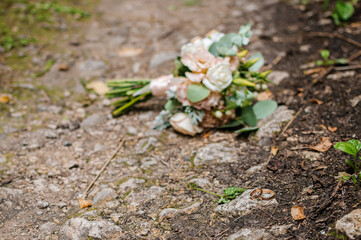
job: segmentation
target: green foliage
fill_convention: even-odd
[[[234,199],[238,196],[240,195],[248,189],[233,187],[228,187],[228,188],[224,190],[224,196],[219,199],[218,203],[222,204],[227,203]]]
[[[355,186],[358,185],[361,180],[361,172],[359,172],[361,166],[361,162],[360,165],[357,160],[357,155],[361,149],[361,141],[352,139],[347,142],[339,142],[334,145],[334,148],[349,154],[353,156],[353,161],[352,161],[348,159],[345,160],[346,164],[350,166],[354,171],[354,175],[344,176],[340,179],[345,181],[351,179],[352,179],[353,182]]]
[[[237,33],[233,33],[225,34],[219,41],[214,43],[210,46],[209,51],[211,53],[215,56],[236,56],[238,51],[243,45],[247,45],[252,35],[251,29],[250,31],[251,26],[249,22],[248,24],[241,26],[239,32]]]
[[[0,46],[4,48],[8,51],[26,46],[42,37],[39,35],[40,29],[46,29],[38,25],[40,23],[45,22],[49,24],[48,26],[52,26],[56,18],[60,16],[66,17],[66,15],[75,15],[78,19],[90,16],[89,14],[73,6],[65,5],[68,0],[58,4],[56,0],[46,2],[39,0],[2,0],[0,3]],[[16,31],[12,30],[16,28]],[[47,29],[49,32],[49,27]],[[25,36],[30,35],[32,36]]]
[[[228,187],[228,188],[224,190],[222,195],[199,188],[196,184],[191,182],[187,186],[191,189],[200,191],[205,192],[212,195],[219,197],[218,203],[221,204],[227,203],[234,199],[238,196],[240,195],[248,189],[233,187]]]
[[[184,77],[186,72],[190,72],[190,69],[184,65],[183,64],[180,59],[182,58],[178,57],[177,58],[174,63],[175,64],[175,68],[173,72],[173,75],[176,77]]]
[[[253,106],[253,110],[258,121],[264,118],[265,118],[273,113],[277,108],[278,107],[277,102],[276,102],[272,100],[268,100],[266,101],[262,101],[258,102]]]
[[[201,84],[190,84],[188,87],[187,93],[187,97],[190,102],[194,103],[199,102],[205,99],[209,96],[210,92],[210,90]]]
[[[348,64],[348,60],[344,58],[334,59],[329,59],[330,52],[329,51],[324,49],[325,50],[322,50],[320,54],[323,59],[324,60],[320,60],[316,61],[316,65],[319,66],[328,66],[336,64],[343,65]]]
[[[204,112],[196,109],[190,106],[186,106],[188,107],[185,107],[185,113],[187,113],[189,117],[190,118],[191,118],[193,126],[194,125],[198,125],[196,124],[201,123],[205,114]]]
[[[111,104],[117,108],[112,112],[113,116],[118,116],[126,112],[132,108],[136,104],[148,100],[151,96],[151,92],[149,88],[150,79],[121,79],[119,80],[111,80],[107,82],[107,85],[110,89],[106,94],[107,97],[111,99],[114,98],[118,98],[120,99],[117,101]]]
[[[258,52],[258,53],[255,54],[249,58],[249,61],[254,62],[252,61],[256,61],[249,67],[249,71],[256,72],[260,70],[260,69],[264,64],[264,58],[262,54]]]
[[[358,0],[337,0],[337,1],[332,11],[331,17],[333,18],[334,22],[336,25],[340,25],[343,22],[349,21],[350,19],[353,15],[355,11],[354,6],[356,3],[357,5]],[[329,5],[330,1],[331,0],[326,0],[323,5],[323,9],[326,10]]]

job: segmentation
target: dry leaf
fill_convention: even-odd
[[[69,70],[69,66],[66,64],[61,64],[58,66],[58,70],[61,71],[68,71]]]
[[[265,101],[271,99],[273,96],[271,92],[268,89],[266,90],[265,91],[258,94],[257,97],[257,101]]]
[[[85,86],[89,89],[93,89],[96,93],[100,95],[104,95],[105,93],[109,91],[109,89],[104,82],[100,81],[94,81],[90,83]]]
[[[10,100],[10,96],[8,95],[0,95],[0,103],[8,103]]]
[[[272,155],[276,156],[278,152],[279,149],[275,147],[272,147],[271,150]]]
[[[323,104],[323,101],[319,100],[315,98],[314,98],[310,100],[310,103],[315,103],[319,105]]]
[[[315,73],[319,73],[326,70],[323,68],[315,68],[313,69],[305,70],[304,73],[306,75],[310,75]]]
[[[79,204],[80,208],[84,209],[83,208],[91,207],[92,206],[91,202],[83,199],[78,199]]]
[[[319,126],[319,127],[325,130],[327,129],[325,125],[321,124],[317,126]]]
[[[332,143],[328,137],[322,137],[321,140],[321,142],[315,146],[311,146],[310,149],[320,152],[325,152],[330,149],[330,148],[332,145]]]
[[[304,210],[302,206],[293,206],[291,209],[291,214],[293,219],[296,220],[301,220],[306,218],[305,213],[304,215]]]
[[[118,51],[118,54],[122,57],[132,57],[137,56],[143,53],[144,49],[140,48],[124,47],[122,49]]]
[[[335,127],[328,126],[328,130],[331,132],[333,132],[337,131],[337,129],[339,128]]]
[[[212,132],[210,131],[205,133],[204,133],[202,137],[205,139],[209,137],[210,136]]]

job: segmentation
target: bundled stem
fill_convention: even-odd
[[[107,81],[107,85],[110,89],[110,91],[106,93],[106,96],[111,99],[114,98],[118,98],[118,100],[111,104],[117,108],[112,112],[113,116],[118,116],[128,111],[131,107],[140,102],[148,100],[152,96],[150,89],[147,88],[150,83],[151,79],[114,79]]]

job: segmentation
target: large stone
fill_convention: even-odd
[[[102,220],[98,221],[88,221],[82,218],[73,218],[66,222],[60,231],[60,240],[74,240],[97,239],[120,239],[122,232],[121,228],[114,224],[107,221]]]
[[[346,234],[348,238],[353,239],[360,239],[361,237],[361,209],[356,209],[342,218],[337,221],[336,224],[336,230],[342,232]]]
[[[104,202],[104,201],[108,201],[113,200],[116,196],[116,194],[114,190],[110,188],[104,188],[99,191],[98,191],[93,200],[93,203],[96,204]]]
[[[164,188],[155,186],[153,186],[148,189],[140,192],[138,193],[133,193],[133,191],[130,195],[129,193],[128,200],[130,207],[134,208],[140,205],[156,198],[162,194],[164,192]]]
[[[269,74],[268,79],[271,81],[275,84],[278,85],[283,80],[289,77],[290,76],[288,72],[282,71],[273,71]]]
[[[269,233],[266,230],[262,229],[243,228],[242,229],[235,233],[231,235],[228,239],[229,240],[269,240],[276,239]]]
[[[236,162],[238,157],[236,148],[229,147],[229,144],[225,142],[220,142],[222,143],[213,143],[198,149],[196,156],[194,159],[194,165],[198,166],[201,165],[206,164],[221,163],[225,163]]]
[[[227,215],[233,215],[242,216],[250,214],[254,209],[258,209],[264,207],[270,207],[278,205],[278,201],[274,198],[270,200],[268,200],[252,199],[250,195],[253,190],[252,188],[252,190],[248,190],[246,191],[235,199],[223,205],[218,206],[215,210],[217,212]]]
[[[288,225],[277,225],[273,226],[269,229],[265,229],[247,228],[243,228],[241,229],[237,232],[231,235],[228,239],[229,240],[271,240],[280,239],[279,236],[282,235],[286,234],[289,228],[292,227],[292,223]]]
[[[260,121],[257,125],[259,128],[256,134],[257,138],[271,138],[275,132],[279,132],[281,131],[282,123],[290,121],[293,117],[293,115],[294,111],[289,109],[285,106],[279,106],[275,112],[266,118]]]

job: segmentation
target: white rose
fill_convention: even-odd
[[[200,50],[207,50],[208,52],[209,47],[212,45],[213,41],[209,38],[197,38],[193,40],[193,41],[182,46],[181,51],[181,55],[183,55],[187,53],[195,53],[199,51]]]
[[[228,63],[219,63],[214,66],[208,69],[206,76],[202,81],[205,86],[211,90],[216,92],[220,92],[226,88],[231,84],[233,79],[231,70],[230,69],[230,64]]]
[[[209,36],[210,40],[211,38],[212,44],[213,42],[217,42],[226,34],[217,31],[212,31]]]
[[[183,113],[177,113],[170,118],[170,123],[171,125],[176,131],[186,135],[190,135],[193,136],[203,131],[203,129],[197,125],[194,125],[193,126],[192,121],[188,116],[187,114]]]

